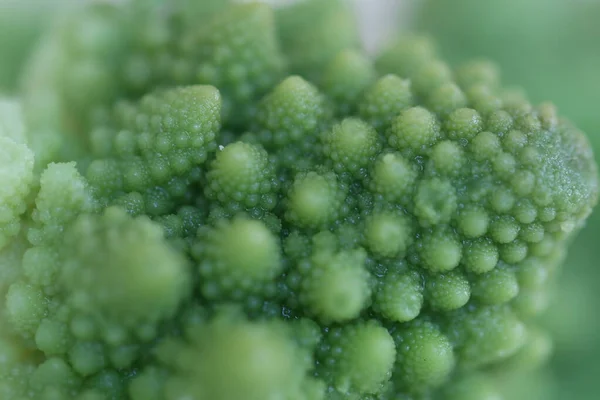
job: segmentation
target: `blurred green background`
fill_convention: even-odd
[[[0,94],[14,93],[17,89],[19,73],[22,67],[41,33],[51,22],[56,15],[67,6],[76,4],[78,0],[0,0]]]
[[[444,57],[454,64],[475,57],[491,58],[502,67],[504,83],[522,86],[534,102],[552,100],[562,113],[588,133],[600,162],[600,0],[355,0],[361,15],[376,19],[366,26],[367,33],[374,33],[375,26],[388,32],[378,20],[391,13],[400,13],[398,20],[403,21],[402,28],[428,33],[435,38]],[[555,352],[550,364],[534,376],[528,376],[519,381],[504,382],[507,400],[597,399],[600,374],[600,320],[597,309],[600,305],[600,270],[595,264],[600,258],[600,248],[595,237],[600,233],[600,212],[596,212],[572,248],[556,293],[544,322],[555,338]],[[19,73],[39,34],[64,7],[79,4],[84,0],[0,0],[0,94],[16,94]],[[383,7],[378,13],[373,13],[374,7]]]

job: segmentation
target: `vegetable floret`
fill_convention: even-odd
[[[223,118],[226,123],[243,126],[254,112],[256,100],[281,79],[283,71],[283,60],[275,34],[275,28],[273,12],[269,6],[258,4],[232,5],[218,13],[199,29],[191,30],[183,40],[178,70],[189,75],[178,78],[179,83],[195,82],[213,85],[219,88],[223,95]]]
[[[0,99],[0,180],[3,188],[0,195],[0,250],[9,244],[10,240],[19,233],[21,226],[21,216],[26,211],[29,194],[34,184],[34,153],[26,146],[25,128],[20,105],[17,100]]]
[[[80,216],[64,235],[65,246],[69,249],[64,256],[64,262],[59,279],[61,285],[71,298],[73,310],[84,315],[101,330],[100,335],[111,344],[119,344],[126,340],[128,330],[143,340],[154,336],[154,326],[162,319],[174,314],[181,300],[187,296],[189,283],[186,261],[164,243],[162,229],[144,217],[133,219],[119,208],[108,208],[101,217]],[[104,254],[106,258],[102,260],[97,259],[97,254]]]
[[[391,127],[389,131],[389,142],[390,146],[398,150],[408,151],[410,155],[421,155],[439,139],[440,135],[440,127],[433,113],[422,107],[411,107],[401,112],[398,116],[393,119]]]
[[[168,367],[166,372],[152,369],[144,372],[134,380],[130,390],[133,399],[145,399],[146,389],[146,381],[159,390],[152,394],[156,399],[183,397],[202,399],[246,399],[253,400],[287,398],[302,399],[313,399],[302,395],[303,386],[309,378],[306,374],[308,362],[299,362],[303,351],[294,341],[285,326],[271,322],[254,322],[246,321],[226,310],[207,323],[192,328],[187,332],[185,341],[175,339],[166,341],[159,346],[156,353],[163,364]]]
[[[369,274],[365,268],[366,254],[362,249],[336,251],[330,248],[321,248],[317,246],[310,258],[299,265],[299,272],[302,276],[299,289],[299,299],[311,314],[315,315],[317,319],[328,322],[333,321],[340,322],[350,320],[357,317],[363,309],[367,306],[371,292]]]
[[[408,249],[413,242],[413,221],[407,216],[399,212],[384,211],[380,212],[375,212],[366,219],[365,224],[364,232],[367,248],[377,256],[388,258],[401,257],[405,255]]]
[[[122,209],[108,208],[101,217],[83,214],[74,220],[56,239],[64,248],[53,254],[51,244],[33,247],[26,252],[23,258],[23,267],[26,280],[12,285],[7,296],[7,309],[17,328],[25,334],[36,332],[37,345],[53,354],[65,349],[62,343],[67,334],[62,325],[70,320],[72,334],[81,339],[98,339],[115,346],[121,345],[135,337],[141,340],[149,340],[155,335],[156,324],[162,319],[175,313],[180,302],[189,292],[189,277],[185,260],[164,243],[162,228],[145,218],[131,219]],[[55,309],[52,304],[52,297],[68,306],[68,310]]]
[[[27,198],[32,185],[34,176],[33,171],[34,159],[33,154],[26,145],[16,142],[8,136],[0,136],[0,180],[3,184],[3,188],[0,197],[0,249],[6,246],[11,238],[17,235],[20,229],[20,217],[26,210]]]
[[[321,81],[321,85],[325,94],[333,101],[336,107],[337,114],[343,116],[356,113],[359,99],[362,94],[372,83],[376,78],[377,74],[371,60],[366,56],[355,50],[343,50],[328,64],[323,74]]]
[[[365,91],[359,102],[358,111],[360,116],[367,121],[371,123],[373,127],[383,133],[387,130],[392,123],[393,119],[402,111],[412,106],[414,101],[409,80],[403,79],[396,75],[389,74],[382,77],[369,87]]]
[[[120,195],[133,192],[141,193],[146,207],[145,211],[150,214],[166,214],[170,207],[170,199],[178,195],[178,184],[198,166],[206,162],[210,153],[214,152],[217,146],[216,142],[221,124],[221,96],[214,87],[200,85],[171,89],[147,95],[137,104],[120,104],[115,111],[117,124],[111,128],[101,128],[95,131],[95,140],[98,144],[96,152],[99,158],[91,162],[87,170],[87,176],[98,197],[104,198],[109,203]]]
[[[266,210],[270,210],[276,205],[277,199],[274,194],[277,188],[277,183],[274,170],[269,161],[268,154],[262,146],[240,142],[235,142],[218,151],[208,171],[205,192],[207,198],[228,206],[232,209],[247,209],[257,207]]]
[[[378,394],[384,389],[384,385],[390,378],[396,355],[395,343],[389,332],[375,321],[371,320],[366,322],[347,326],[341,329],[332,329],[325,338],[324,343],[319,351],[324,354],[322,371],[320,374],[330,381],[337,391],[349,395],[354,392],[361,393]]]
[[[410,391],[417,392],[427,387],[440,385],[447,379],[455,365],[455,358],[450,340],[435,326],[429,322],[399,329],[395,336],[398,352],[394,374],[394,379],[398,380],[398,386],[406,388]]]
[[[330,172],[324,173],[319,173],[311,171],[311,172],[297,174],[287,196],[287,207],[288,211],[285,215],[285,219],[300,227],[313,228],[319,228],[325,226],[334,221],[338,218],[346,193],[337,181],[336,175]]]
[[[28,231],[28,239],[34,245],[55,244],[60,240],[65,229],[80,213],[91,212],[97,207],[96,199],[91,195],[89,185],[79,173],[75,163],[51,163],[44,171],[39,179],[39,190],[35,199],[35,208],[31,213],[31,217],[34,223]]]
[[[471,290],[468,279],[460,272],[452,271],[445,274],[439,274],[428,277],[426,289],[427,297],[430,307],[435,310],[448,311],[461,308],[468,302],[471,296]]]
[[[378,195],[382,196],[385,200],[402,204],[407,204],[414,190],[414,185],[417,178],[417,170],[416,166],[408,162],[402,155],[392,152],[385,152],[380,155],[372,166],[368,182],[369,188]]]
[[[368,166],[379,151],[381,145],[379,142],[377,132],[369,125],[359,119],[351,118],[346,118],[340,123],[335,125],[332,129],[324,134],[322,139],[324,147],[323,152],[330,160],[334,170],[339,173],[347,172],[353,175],[359,176],[365,173]]]
[[[198,240],[194,249],[194,256],[199,262],[199,270],[202,281],[201,286],[202,293],[209,299],[239,299],[244,298],[250,294],[263,295],[274,292],[274,287],[268,288],[269,284],[274,285],[275,278],[281,269],[281,261],[278,238],[262,222],[239,216],[228,222],[222,221],[212,229],[200,230]]]
[[[407,322],[413,320],[420,314],[423,304],[424,299],[422,278],[417,272],[411,271],[402,273],[388,272],[380,281],[374,296],[374,300],[373,309],[381,314],[386,318],[392,321],[399,322]]]
[[[316,86],[299,76],[293,75],[283,80],[270,91],[259,103],[251,137],[253,141],[257,141],[275,154],[278,162],[284,169],[299,170],[305,170],[317,162],[313,153],[321,131],[327,128],[330,123],[331,110],[326,105],[326,99]]]
[[[470,307],[456,311],[449,323],[451,327],[449,331],[454,337],[450,337],[455,343],[458,357],[466,368],[472,368],[492,364],[515,354],[524,344],[526,327],[517,318],[510,308],[505,306],[484,306],[478,308]]]

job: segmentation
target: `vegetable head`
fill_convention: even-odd
[[[533,364],[550,346],[533,322],[569,243],[595,205],[598,190],[595,164],[586,137],[547,105],[536,106],[500,85],[496,69],[487,63],[473,63],[454,71],[439,59],[427,39],[406,37],[373,61],[359,51],[342,2],[309,2],[276,12],[264,5],[207,5],[208,19],[201,24],[186,23],[186,12],[199,12],[196,5],[180,2],[168,10],[137,1],[130,4],[87,8],[48,39],[58,48],[59,75],[37,76],[41,86],[30,87],[27,96],[50,92],[61,117],[44,129],[33,123],[21,143],[3,134],[5,183],[15,188],[1,199],[6,215],[2,263],[11,263],[11,273],[1,275],[0,288],[7,296],[0,318],[6,328],[0,337],[0,393],[15,399],[300,400],[420,398],[475,390],[490,393],[482,374],[493,380],[493,371]],[[58,78],[65,72],[90,67],[94,74],[74,76],[92,86],[72,97],[74,85]],[[50,130],[61,151],[26,144],[43,143]],[[103,83],[89,76],[104,76],[114,91],[96,96]],[[40,112],[30,103],[26,116]],[[315,30],[306,24],[315,15]]]

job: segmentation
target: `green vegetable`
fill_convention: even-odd
[[[26,129],[16,113],[1,112],[2,183],[11,190],[1,200],[0,294],[5,297],[0,314],[0,397],[21,400],[87,399],[216,400],[422,399],[470,392],[494,396],[486,383],[498,371],[532,368],[547,356],[550,341],[535,326],[535,317],[569,243],[596,204],[598,191],[596,167],[586,137],[547,105],[534,106],[517,94],[502,89],[490,64],[473,64],[459,70],[449,69],[422,38],[405,38],[372,61],[356,47],[354,25],[346,25],[349,12],[343,2],[310,2],[275,12],[264,4],[208,4],[204,13],[196,2],[134,2],[121,5],[89,5],[46,34],[45,44],[32,62],[23,100]],[[300,40],[313,15],[317,23],[306,42]],[[199,25],[189,21],[193,15],[207,18]]]

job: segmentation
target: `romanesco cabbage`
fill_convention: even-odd
[[[18,400],[279,400],[494,399],[494,373],[533,368],[548,356],[552,342],[536,325],[535,317],[545,306],[550,282],[556,277],[567,247],[595,205],[598,193],[597,171],[586,137],[547,104],[533,106],[518,92],[502,89],[497,69],[489,62],[472,62],[453,71],[438,55],[427,38],[405,36],[373,60],[359,48],[355,26],[345,2],[309,0],[279,10],[253,3],[132,0],[123,4],[91,4],[70,15],[44,36],[38,55],[32,58],[23,92],[24,129],[17,113],[0,112],[0,295],[0,398]]]

